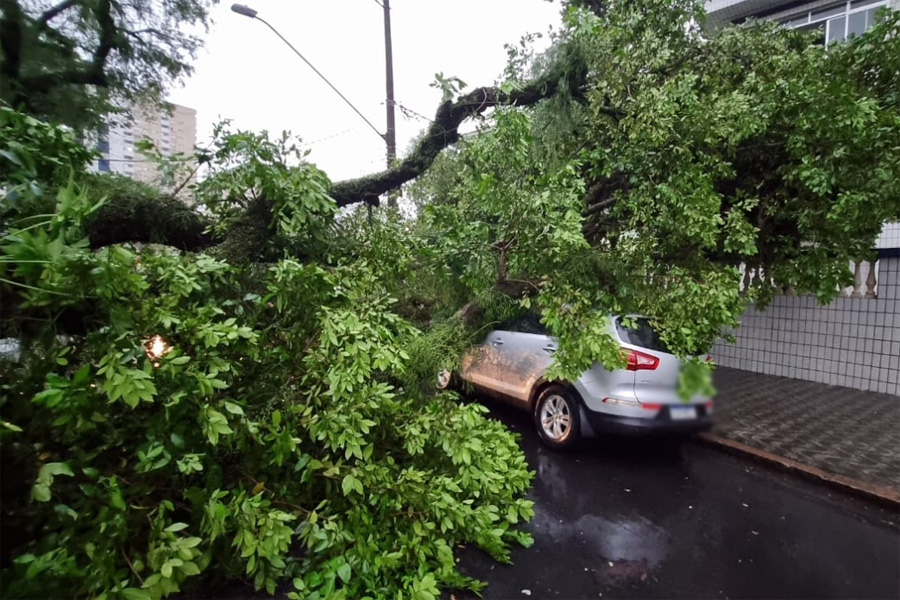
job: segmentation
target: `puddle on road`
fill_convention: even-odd
[[[584,562],[592,564],[595,570],[614,569],[620,570],[629,568],[629,563],[642,563],[645,569],[657,566],[667,555],[668,543],[665,535],[657,526],[645,519],[625,520],[619,519],[613,520],[592,514],[585,514],[575,520],[562,519],[540,506],[536,506],[532,526],[537,545],[549,541],[561,547],[577,548]],[[638,570],[635,576],[640,577],[643,570]],[[609,562],[615,563],[610,568]]]

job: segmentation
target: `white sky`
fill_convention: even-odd
[[[213,122],[230,117],[235,128],[275,132],[289,130],[302,138],[312,151],[309,157],[335,181],[381,170],[385,164],[385,143],[263,23],[231,12],[231,0],[225,0],[212,11],[213,26],[205,37],[206,46],[197,59],[193,76],[181,87],[175,86],[169,94],[170,101],[197,109],[199,145],[209,140]],[[505,42],[517,44],[522,34],[559,29],[561,5],[543,0],[391,0],[395,94],[397,102],[431,119],[442,95],[429,85],[438,71],[461,79],[471,87],[493,84],[506,64]],[[385,104],[383,16],[381,7],[373,0],[243,0],[274,26],[382,132],[386,129]],[[397,109],[397,155],[404,156],[412,138],[428,124],[425,120],[407,118]]]

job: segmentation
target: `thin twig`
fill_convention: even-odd
[[[120,548],[123,557],[128,565],[133,574],[137,577],[142,586],[144,583],[144,581],[138,573],[133,564],[130,560],[125,552],[124,548]]]
[[[299,511],[305,514],[309,514],[313,512],[308,509],[302,507],[282,500],[272,499],[273,504],[284,505]]]

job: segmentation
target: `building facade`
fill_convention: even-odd
[[[105,129],[101,134],[97,146],[102,156],[93,163],[94,170],[102,172],[113,172],[122,174],[147,183],[153,183],[157,176],[156,165],[138,152],[135,147],[135,142],[145,138],[149,139],[163,155],[172,155],[181,153],[187,156],[192,155],[196,141],[196,110],[172,103],[172,112],[155,107],[138,107],[132,111],[132,120],[118,119],[110,119]]]
[[[859,35],[874,24],[879,9],[883,7],[900,8],[900,0],[851,0],[847,1],[817,0],[794,2],[782,0],[709,0],[706,5],[707,13],[707,26],[715,28],[731,23],[740,23],[751,18],[777,21],[788,27],[821,32],[823,42],[830,43],[842,40],[854,35]]]

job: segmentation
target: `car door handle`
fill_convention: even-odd
[[[551,354],[556,351],[557,347],[556,346],[548,345],[549,346],[544,346],[542,349],[546,352]]]
[[[499,346],[504,344],[503,340],[501,339],[496,339],[492,342],[494,346]]]

